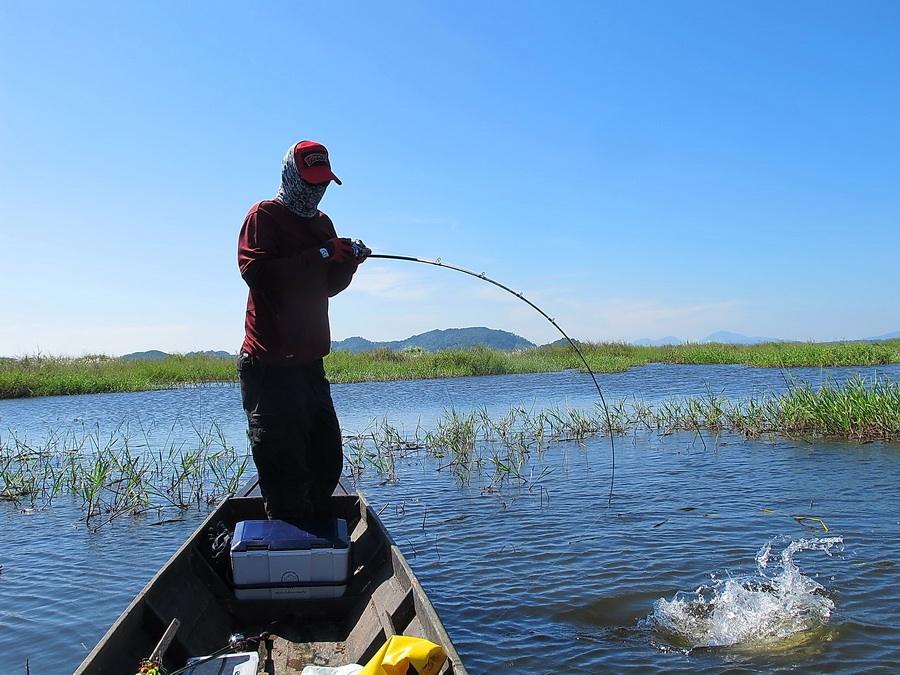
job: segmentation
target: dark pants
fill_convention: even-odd
[[[241,354],[238,364],[243,406],[248,418],[250,444],[268,517],[296,521],[326,513],[327,502],[339,481],[343,462],[341,433],[322,362],[300,366],[274,366],[262,364],[252,356]]]

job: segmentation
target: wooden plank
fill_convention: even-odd
[[[237,496],[242,497],[261,497],[258,479],[257,477],[253,477],[241,488],[237,491]],[[355,494],[355,492],[345,483],[345,479],[342,477],[334,489],[333,496],[345,496]]]
[[[151,654],[148,660],[154,663],[159,663],[162,659],[166,651],[174,638],[177,631],[180,626],[180,619],[174,618],[171,622]]]

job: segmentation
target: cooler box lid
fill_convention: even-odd
[[[231,552],[241,552],[251,550],[305,550],[321,548],[345,549],[349,547],[349,541],[347,521],[343,519],[330,519],[330,520],[307,524],[302,528],[280,520],[252,520],[237,522],[231,544]]]

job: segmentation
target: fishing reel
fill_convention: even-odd
[[[365,245],[361,240],[355,240],[351,242],[351,250],[353,255],[357,260],[361,260],[371,255],[373,251]]]

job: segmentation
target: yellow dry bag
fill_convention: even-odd
[[[364,667],[359,675],[405,675],[409,672],[414,672],[420,675],[436,675],[446,660],[446,654],[441,646],[421,638],[399,635],[394,635],[389,639],[369,662]]]

